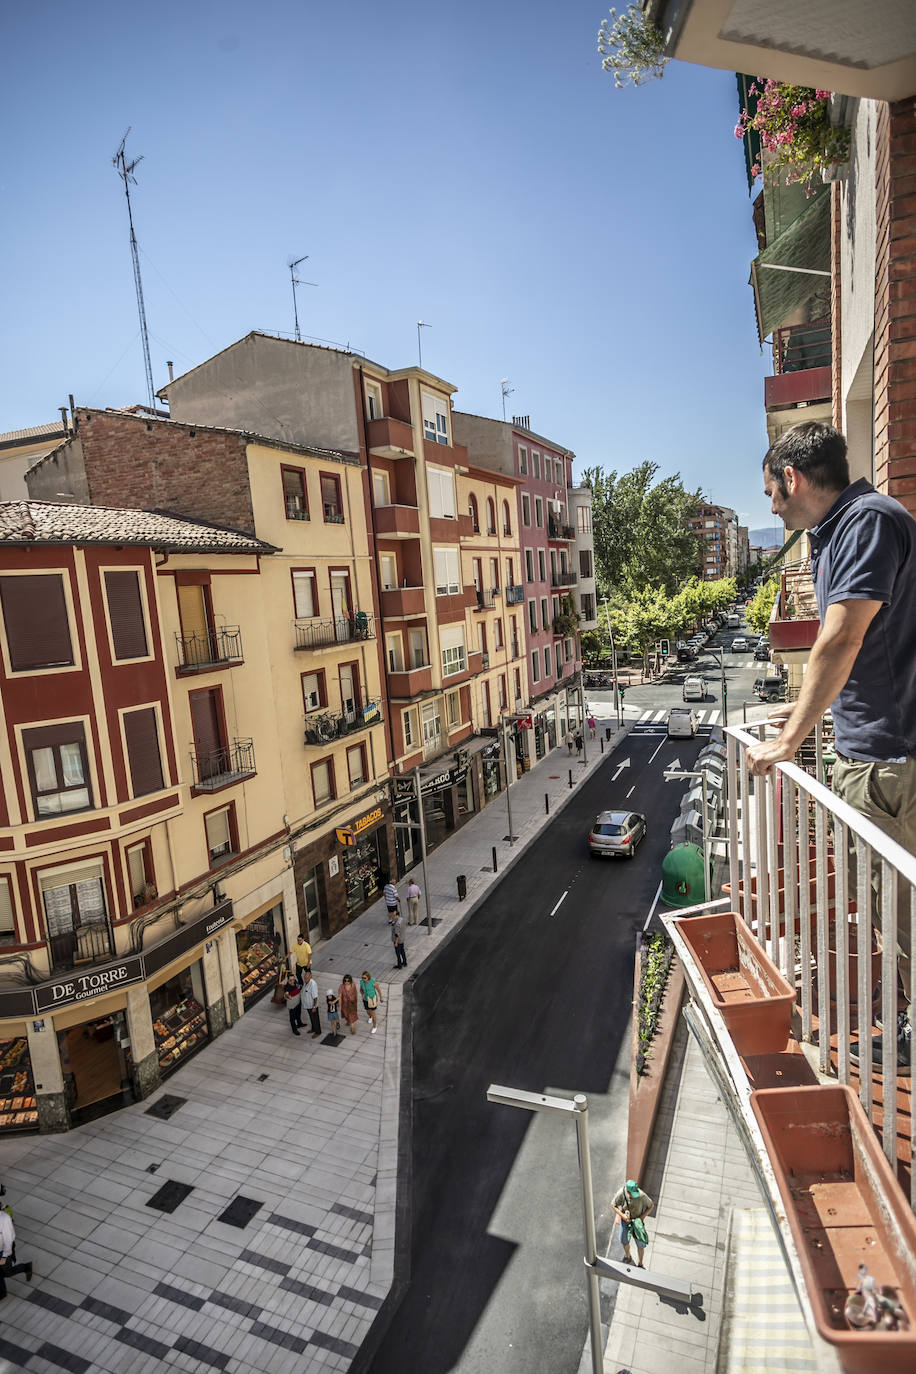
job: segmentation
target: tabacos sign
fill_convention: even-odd
[[[68,978],[45,984],[34,990],[37,1010],[52,1010],[63,1005],[104,995],[143,978],[143,962],[138,956],[99,968],[73,974]]]

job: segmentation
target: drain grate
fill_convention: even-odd
[[[266,1081],[269,1077],[269,1073],[263,1073],[258,1076],[257,1082],[262,1082]]]
[[[145,1114],[151,1115],[159,1119],[167,1120],[187,1102],[186,1098],[166,1094],[156,1100],[147,1110]]]
[[[145,1205],[166,1213],[173,1213],[193,1190],[193,1186],[178,1182],[169,1179]]]
[[[321,1043],[324,1045],[328,1045],[335,1047],[342,1043],[345,1038],[341,1035],[330,1033],[322,1038]]]
[[[217,1220],[227,1225],[242,1229],[246,1227],[263,1205],[263,1202],[239,1195],[231,1202],[217,1218]]]

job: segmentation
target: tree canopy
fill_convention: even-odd
[[[582,480],[593,490],[592,516],[595,568],[602,596],[618,591],[627,595],[650,588],[672,593],[698,570],[699,542],[687,523],[702,499],[701,492],[687,492],[678,474],[655,482],[658,464],[646,460],[624,475],[598,467],[586,469]]]

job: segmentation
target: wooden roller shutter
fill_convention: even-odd
[[[0,577],[0,592],[12,671],[25,671],[30,669],[70,665],[74,663],[62,576],[58,573]]]
[[[124,718],[124,728],[133,795],[138,796],[162,789],[164,785],[155,710],[151,707],[125,713]]]
[[[148,653],[146,630],[138,572],[134,570],[119,570],[105,572],[105,580],[115,659],[120,660],[145,657]]]

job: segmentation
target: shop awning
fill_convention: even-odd
[[[826,186],[799,216],[752,262],[750,282],[753,288],[760,341],[777,329],[812,296],[830,275],[830,197]]]

